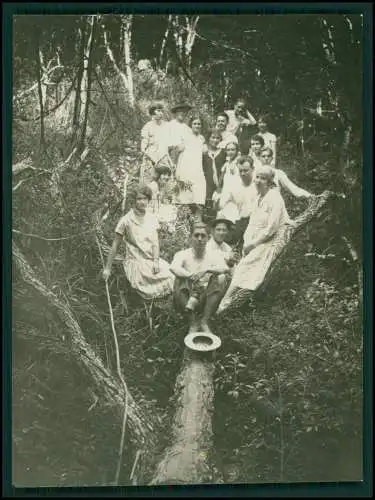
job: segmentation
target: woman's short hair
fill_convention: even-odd
[[[143,184],[139,184],[132,190],[129,197],[133,205],[135,203],[136,199],[140,196],[146,197],[149,201],[152,199],[152,190],[147,186]]]
[[[154,170],[155,174],[154,176],[155,180],[159,180],[160,176],[164,174],[169,175],[171,175],[171,170],[168,166],[164,165],[160,166],[156,166]]]
[[[237,151],[239,150],[239,146],[238,142],[232,141],[228,141],[226,144],[224,149],[227,149],[228,145],[235,145]]]
[[[259,142],[261,145],[263,147],[265,143],[264,140],[264,139],[261,135],[257,134],[251,137],[251,142]]]
[[[229,123],[229,117],[227,113],[223,111],[224,112],[219,112],[216,116],[216,121],[219,117],[223,116],[221,117],[225,117],[227,123]]]
[[[153,116],[154,115],[156,110],[164,110],[164,108],[163,104],[159,102],[154,102],[156,103],[152,103],[148,108],[148,111],[151,116]]]
[[[193,115],[190,119],[189,122],[189,126],[191,127],[193,122],[197,120],[199,120],[203,128],[203,121],[201,117],[202,116],[197,115]]]
[[[247,162],[253,167],[254,165],[254,161],[252,157],[246,155],[242,155],[238,157],[237,162],[238,165],[242,165]]]
[[[222,134],[219,129],[218,129],[214,127],[214,128],[209,129],[207,137],[210,138],[212,136],[216,136],[222,140]]]
[[[269,147],[263,147],[260,152],[260,154],[264,152],[267,152],[268,153],[273,157],[274,154],[272,149]]]
[[[272,186],[276,186],[275,177],[275,169],[270,166],[267,165],[257,166],[257,175],[261,174],[265,176],[267,178],[268,184]]]

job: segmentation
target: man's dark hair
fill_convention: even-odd
[[[263,148],[265,142],[264,141],[263,137],[257,134],[251,137],[251,141],[256,141],[260,143]]]
[[[254,161],[252,157],[245,155],[241,155],[237,160],[237,164],[240,165],[242,165],[247,162],[250,163],[251,167],[255,166],[254,165]]]

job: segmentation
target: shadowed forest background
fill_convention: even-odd
[[[116,224],[122,212],[123,181],[128,174],[127,190],[136,183],[140,164],[140,129],[148,121],[147,106],[156,98],[168,107],[184,100],[201,113],[207,130],[217,112],[231,107],[237,97],[245,97],[252,115],[268,114],[269,129],[279,137],[278,166],[299,185],[318,195],[326,189],[345,194],[303,229],[288,246],[266,287],[257,295],[255,312],[242,311],[212,326],[223,342],[215,361],[214,459],[224,481],[246,483],[361,480],[362,476],[362,82],[362,17],[358,15],[129,15],[15,16],[13,22],[13,189],[12,197],[13,255],[12,313],[13,319],[13,483],[17,486],[99,486],[113,483],[121,432],[122,388],[116,375],[115,354],[98,242],[108,251]],[[114,266],[110,289],[124,375],[131,396],[120,484],[148,484],[161,452],[170,438],[168,431],[174,411],[174,384],[180,368],[186,324],[171,309],[154,307],[151,314],[127,286],[119,260]],[[161,235],[161,256],[169,261],[182,244],[179,234]],[[303,210],[303,203],[285,197],[291,217]],[[151,60],[152,71],[140,72],[136,64],[143,59]]]

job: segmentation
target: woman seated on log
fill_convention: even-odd
[[[189,332],[202,331],[210,332],[208,321],[214,313],[228,285],[228,276],[231,270],[221,254],[217,252],[211,252],[206,248],[209,235],[208,226],[202,222],[197,222],[192,226],[191,237],[191,247],[176,253],[170,267],[170,271],[176,276],[174,287],[174,299],[175,307],[182,312],[190,314],[190,321]],[[197,316],[198,312],[202,316],[199,320]]]
[[[261,285],[271,265],[279,254],[283,246],[284,241],[282,237],[284,233],[281,229],[291,223],[280,191],[276,186],[274,169],[269,166],[261,166],[256,171],[254,181],[258,195],[249,223],[244,235],[243,256],[235,270],[229,287],[218,308],[218,315],[230,306],[236,295],[241,294],[241,290],[254,291]]]
[[[262,165],[267,166],[273,168],[274,174],[274,181],[277,187],[282,187],[287,191],[293,196],[297,198],[309,198],[314,196],[313,194],[299,187],[290,180],[284,171],[277,169],[273,167],[273,150],[269,147],[265,147],[260,150],[259,157]]]
[[[151,189],[146,186],[138,186],[133,193],[133,208],[119,220],[115,230],[115,236],[103,274],[104,279],[108,280],[111,273],[111,267],[121,241],[125,244],[125,257],[123,263],[125,274],[130,284],[143,299],[152,299],[168,295],[173,289],[174,277],[169,270],[169,264],[159,257],[159,241],[158,234],[159,224],[155,215],[147,212],[147,206],[152,197]]]
[[[193,116],[190,121],[191,133],[185,139],[184,149],[179,156],[176,169],[176,179],[178,187],[178,193],[176,199],[176,203],[180,205],[188,205],[195,216],[201,217],[206,195],[206,183],[203,168],[203,153],[205,150],[205,139],[201,133],[202,129],[202,119],[198,116]]]
[[[160,224],[166,226],[168,232],[173,232],[175,225],[177,212],[174,200],[173,187],[171,181],[171,170],[168,166],[155,167],[155,180],[148,184],[148,186],[152,192],[152,197],[147,209],[148,212],[156,215]]]
[[[219,189],[219,183],[223,166],[226,160],[226,151],[218,147],[222,139],[221,133],[216,129],[212,129],[209,133],[207,150],[203,154],[203,169],[206,182],[206,192],[205,207],[209,215],[213,216],[216,212],[213,206],[213,200],[212,198],[215,191]]]

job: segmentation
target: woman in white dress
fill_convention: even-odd
[[[144,125],[141,131],[141,146],[140,148],[143,155],[142,163],[140,171],[140,184],[147,184],[153,180],[155,172],[154,167],[167,164],[167,148],[165,142],[165,131],[166,123],[163,118],[164,114],[164,109],[162,103],[155,103],[149,106],[149,113],[152,119]]]
[[[285,226],[292,224],[287,212],[284,201],[274,181],[274,168],[267,166],[257,168],[254,181],[258,194],[248,226],[244,234],[243,256],[234,272],[232,281],[218,308],[218,314],[227,309],[234,299],[242,290],[249,291],[255,291],[262,284],[271,265],[282,250],[284,241],[282,237]]]
[[[176,179],[178,186],[178,191],[176,203],[182,205],[188,205],[196,211],[201,212],[205,203],[206,191],[206,182],[204,174],[202,161],[203,157],[203,153],[206,149],[205,140],[201,133],[202,127],[202,120],[198,117],[193,117],[190,122],[191,134],[185,139],[184,149],[180,154],[177,162],[176,173]]]
[[[122,241],[125,247],[125,257],[123,263],[125,274],[132,288],[136,290],[143,299],[154,299],[168,295],[172,292],[174,283],[174,275],[170,272],[168,263],[159,257],[159,239],[158,234],[159,224],[155,215],[147,212],[147,206],[153,196],[149,186],[138,186],[133,194],[133,207],[119,221],[115,229],[115,235],[110,253],[109,252],[107,263],[103,271],[103,276],[106,281],[110,277],[113,260]]]
[[[309,198],[314,196],[313,194],[304,189],[299,187],[290,180],[287,175],[284,171],[276,168],[274,168],[274,163],[273,150],[269,147],[263,147],[260,152],[259,157],[261,164],[273,168],[274,174],[274,180],[277,187],[282,188],[289,192],[293,196],[297,198]]]
[[[228,198],[227,193],[234,191],[241,187],[242,183],[237,162],[239,155],[238,143],[234,142],[229,142],[225,148],[226,154],[226,160],[221,171],[221,178],[219,184],[219,188],[213,196],[213,199],[216,203],[218,208],[221,206],[216,217],[227,219],[234,223],[239,217],[239,213],[237,205],[231,201],[222,206],[221,201],[222,197],[224,199]]]

